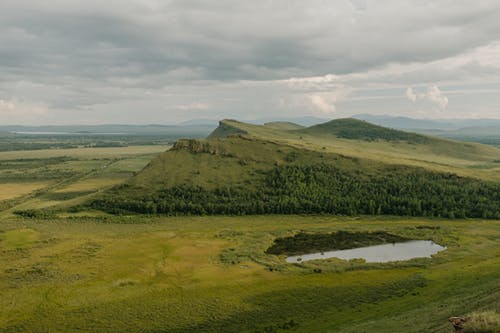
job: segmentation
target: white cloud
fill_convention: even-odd
[[[326,89],[326,88],[330,89],[334,87],[339,85],[341,79],[337,76],[332,74],[328,74],[323,76],[303,77],[293,77],[289,79],[285,80],[279,80],[276,82],[285,82],[289,88],[294,89]]]
[[[466,117],[473,111],[485,117],[499,117],[500,87],[500,0],[486,0],[475,3],[446,0],[388,0],[380,3],[373,0],[305,1],[278,0],[249,3],[224,0],[213,2],[198,0],[62,1],[3,0],[0,15],[0,43],[10,47],[0,49],[0,110],[4,122],[21,122],[33,119],[33,123],[113,122],[119,119],[130,123],[175,122],[197,117],[211,118],[216,105],[217,112],[227,117],[301,116],[318,112],[346,116],[358,113],[403,114],[423,110],[427,116]],[[436,114],[436,110],[449,110],[447,99],[453,95],[453,110]],[[414,103],[414,110],[405,110],[409,101]]]
[[[442,94],[442,93],[439,88],[436,85],[428,87],[426,96],[430,102],[431,102],[436,105],[439,109],[440,110],[445,110],[448,104],[448,98]]]
[[[311,94],[307,96],[309,97],[312,104],[315,108],[317,110],[324,114],[330,114],[335,113],[336,109],[335,107],[336,97],[335,95],[315,94]]]
[[[15,105],[12,101],[8,101],[6,100],[0,99],[0,112],[9,112],[14,110],[15,109]]]
[[[425,100],[429,102],[434,105],[437,109],[442,111],[446,109],[448,105],[449,101],[447,97],[442,92],[437,85],[432,85],[427,88],[427,92],[419,94],[411,87],[407,88],[406,95],[407,98],[414,103],[420,100]]]
[[[205,103],[189,103],[191,104],[186,104],[176,105],[175,108],[179,110],[205,110],[210,108],[210,105]]]
[[[406,95],[409,100],[413,102],[416,102],[417,98],[417,96],[413,90],[413,89],[414,88],[410,87],[408,89],[407,87]]]

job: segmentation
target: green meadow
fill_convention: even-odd
[[[447,317],[481,310],[500,311],[500,225],[500,221],[466,220],[460,221],[393,218],[348,218],[322,216],[187,217],[135,217],[83,218],[40,220],[13,218],[4,219],[1,226],[0,325],[2,332],[127,332],[388,332],[452,332]],[[302,230],[309,232],[332,232],[342,230],[354,232],[381,231],[415,239],[431,239],[448,248],[431,259],[416,259],[402,263],[370,264],[357,260],[347,262],[334,259],[287,265],[283,257],[264,253],[275,238],[293,235]]]

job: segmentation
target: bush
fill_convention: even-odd
[[[12,212],[16,215],[20,216],[24,218],[33,219],[37,218],[40,219],[44,219],[51,218],[55,217],[55,216],[54,212],[46,210],[26,209],[28,210],[19,210]]]

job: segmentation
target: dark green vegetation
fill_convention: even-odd
[[[290,237],[277,238],[274,242],[272,246],[267,249],[265,253],[279,255],[284,254],[289,256],[294,255],[312,253],[335,250],[341,250],[376,245],[399,242],[408,241],[408,238],[390,234],[382,231],[372,232],[360,232],[339,231],[329,234],[313,234],[302,232]]]
[[[27,209],[25,210],[17,210],[13,211],[13,214],[20,216],[24,218],[35,219],[35,218],[39,219],[43,219],[52,218],[56,217],[55,214],[48,210]]]
[[[477,217],[484,218],[500,218],[500,184],[407,166],[382,164],[365,160],[349,158],[338,154],[316,152],[243,137],[233,137],[218,141],[181,141],[172,150],[163,154],[132,181],[117,188],[92,202],[90,207],[112,213],[132,213],[180,215],[226,214],[235,215],[264,214],[313,214],[322,213],[348,215],[378,215],[431,216],[453,218]],[[182,171],[170,167],[182,161]],[[179,180],[182,173],[189,173]]]

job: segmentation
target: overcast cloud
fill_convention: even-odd
[[[90,0],[82,1],[60,0],[2,0],[0,4],[0,124],[137,123],[172,123],[195,118],[225,118],[299,117],[310,115],[335,118],[361,113],[401,115],[434,118],[500,117],[500,2],[496,0],[335,0],[204,1],[200,0]]]

